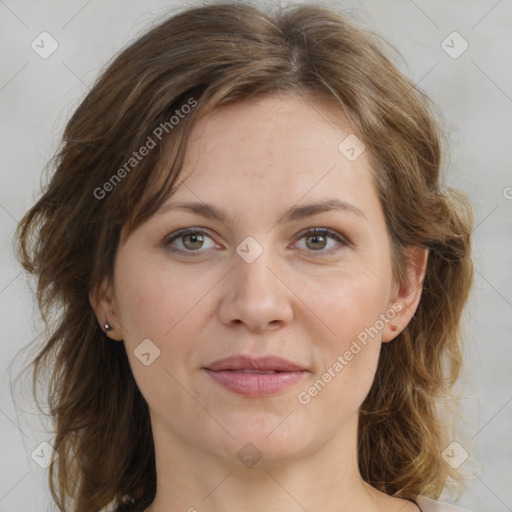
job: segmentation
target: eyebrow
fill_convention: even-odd
[[[332,198],[319,202],[302,206],[295,206],[286,211],[280,221],[284,220],[289,222],[298,220],[325,212],[332,211],[341,211],[351,213],[367,221],[368,220],[364,212],[354,205],[336,198]],[[164,205],[159,209],[157,213],[163,213],[175,210],[182,210],[197,214],[206,218],[218,220],[224,222],[228,216],[225,211],[213,205],[201,202],[177,202]]]

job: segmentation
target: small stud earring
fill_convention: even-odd
[[[399,328],[395,325],[391,323],[390,324],[390,329],[394,332],[396,332],[398,329]]]
[[[112,328],[108,322],[106,322],[104,326],[104,327],[106,331],[110,331]]]

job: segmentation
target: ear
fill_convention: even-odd
[[[120,342],[123,338],[119,320],[116,311],[116,306],[113,291],[113,287],[109,279],[105,278],[99,287],[94,290],[91,290],[89,294],[89,300],[101,328],[109,338]],[[111,329],[107,330],[106,331],[105,324],[110,324]]]
[[[394,296],[389,305],[388,312],[394,311],[395,315],[392,317],[387,313],[388,320],[383,331],[382,342],[390,342],[404,330],[412,318],[417,309],[421,297],[428,258],[429,250],[426,248],[414,246],[410,246],[405,249],[405,258],[407,262],[405,276],[402,282],[396,285]]]

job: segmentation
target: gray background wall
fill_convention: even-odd
[[[473,294],[465,317],[467,369],[463,385],[467,440],[460,445],[470,456],[460,467],[470,475],[469,487],[458,504],[476,512],[504,512],[512,509],[512,380],[511,376],[512,348],[512,174],[511,170],[512,114],[512,0],[438,0],[338,1],[329,4],[346,11],[366,26],[377,30],[398,48],[406,59],[402,69],[434,99],[449,122],[452,153],[448,184],[464,189],[472,198],[476,219],[474,234],[476,272]],[[1,133],[0,240],[0,394],[0,512],[49,510],[49,496],[46,487],[46,470],[36,462],[45,449],[41,442],[52,442],[45,429],[51,427],[32,405],[27,384],[18,384],[23,394],[14,407],[11,382],[24,360],[11,364],[15,354],[32,340],[40,325],[32,296],[12,254],[12,239],[16,223],[38,195],[42,169],[54,151],[66,121],[109,58],[161,16],[180,4],[161,0],[142,2],[114,0],[30,1],[0,0],[1,73],[0,78]],[[50,50],[52,42],[46,35],[43,46],[38,35],[46,31],[58,42],[58,49],[46,59],[39,55]],[[30,45],[39,43],[38,54]]]

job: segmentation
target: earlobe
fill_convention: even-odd
[[[415,246],[410,246],[405,249],[405,256],[407,263],[405,276],[402,282],[398,284],[396,294],[390,305],[397,314],[387,323],[383,332],[382,341],[385,342],[391,341],[395,338],[406,328],[416,311],[420,301],[423,288],[423,284],[426,272],[429,252],[427,248]]]
[[[112,287],[109,281],[105,278],[101,285],[95,289],[90,291],[89,296],[89,301],[95,313],[98,323],[107,336],[114,340],[119,341],[123,339],[119,321],[117,317],[115,300],[113,299]]]

